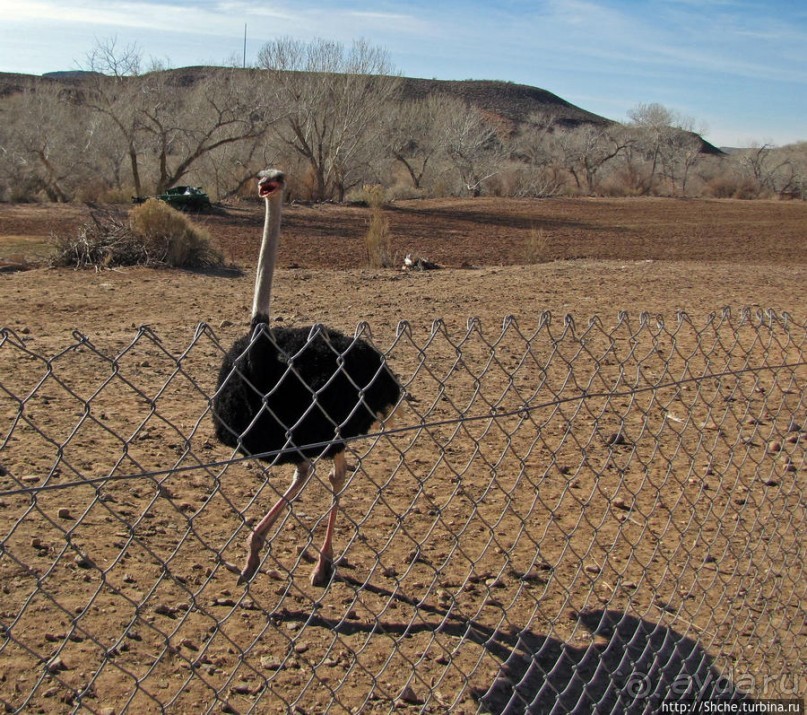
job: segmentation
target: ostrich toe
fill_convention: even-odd
[[[257,554],[250,554],[237,580],[237,585],[244,585],[251,581],[258,569],[259,563],[259,558]]]
[[[332,579],[334,574],[334,567],[332,559],[324,556],[320,556],[310,578],[311,584],[316,587],[324,587],[328,585]]]

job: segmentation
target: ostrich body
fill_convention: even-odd
[[[251,332],[237,340],[223,360],[213,401],[213,416],[217,436],[224,444],[273,464],[295,464],[295,469],[291,485],[253,530],[249,540],[249,552],[238,583],[246,583],[256,574],[260,561],[260,552],[267,534],[284,508],[299,494],[311,472],[314,460],[323,456],[333,459],[333,468],[328,477],[334,494],[324,540],[311,580],[314,585],[325,586],[332,578],[333,562],[332,540],[340,493],[346,477],[345,440],[368,433],[375,422],[387,416],[400,400],[401,388],[381,353],[367,342],[322,326],[286,328],[269,326],[269,310],[285,180],[281,171],[267,170],[259,174],[258,189],[266,204],[266,217],[257,271]]]

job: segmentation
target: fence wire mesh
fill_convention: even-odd
[[[393,425],[348,444],[349,474],[337,528],[337,574],[327,589],[311,587],[306,574],[329,510],[328,462],[319,463],[303,493],[285,513],[251,585],[237,586],[232,564],[242,562],[251,526],[288,486],[291,470],[241,457],[216,442],[209,408],[226,343],[206,324],[177,352],[146,326],[111,354],[77,332],[67,346],[46,351],[32,335],[0,331],[0,696],[8,712],[393,712],[657,712],[660,703],[696,697],[753,698],[805,696],[805,399],[807,326],[771,312],[725,310],[698,323],[681,313],[669,322],[657,316],[621,314],[612,326],[594,318],[584,325],[545,314],[529,330],[510,317],[493,329],[473,320],[460,330],[439,322],[421,332],[403,322],[384,352],[407,393]]]

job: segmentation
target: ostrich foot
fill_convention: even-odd
[[[334,574],[334,567],[332,558],[322,555],[320,556],[310,578],[311,584],[316,587],[324,587],[328,585],[332,579]]]
[[[251,581],[258,569],[259,559],[253,559],[248,559],[237,580],[237,585],[244,585]]]
[[[260,550],[265,542],[263,537],[253,532],[249,540],[249,547],[250,551],[236,584],[241,585],[248,583],[253,578],[257,571],[260,564]]]

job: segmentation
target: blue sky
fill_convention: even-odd
[[[290,36],[305,40],[319,37],[348,43],[360,37],[387,50],[394,65],[403,75],[444,79],[500,79],[544,88],[586,109],[622,122],[637,104],[657,102],[690,118],[713,144],[737,146],[767,142],[780,145],[807,138],[807,2],[801,0],[578,0],[405,2],[350,0],[334,3],[317,0],[0,0],[0,71],[36,74],[80,66],[97,39],[116,38],[120,46],[136,43],[146,57],[159,58],[173,67],[202,64],[225,64],[230,58],[242,56],[245,23],[247,27],[247,63],[254,62],[261,45],[277,36]]]

